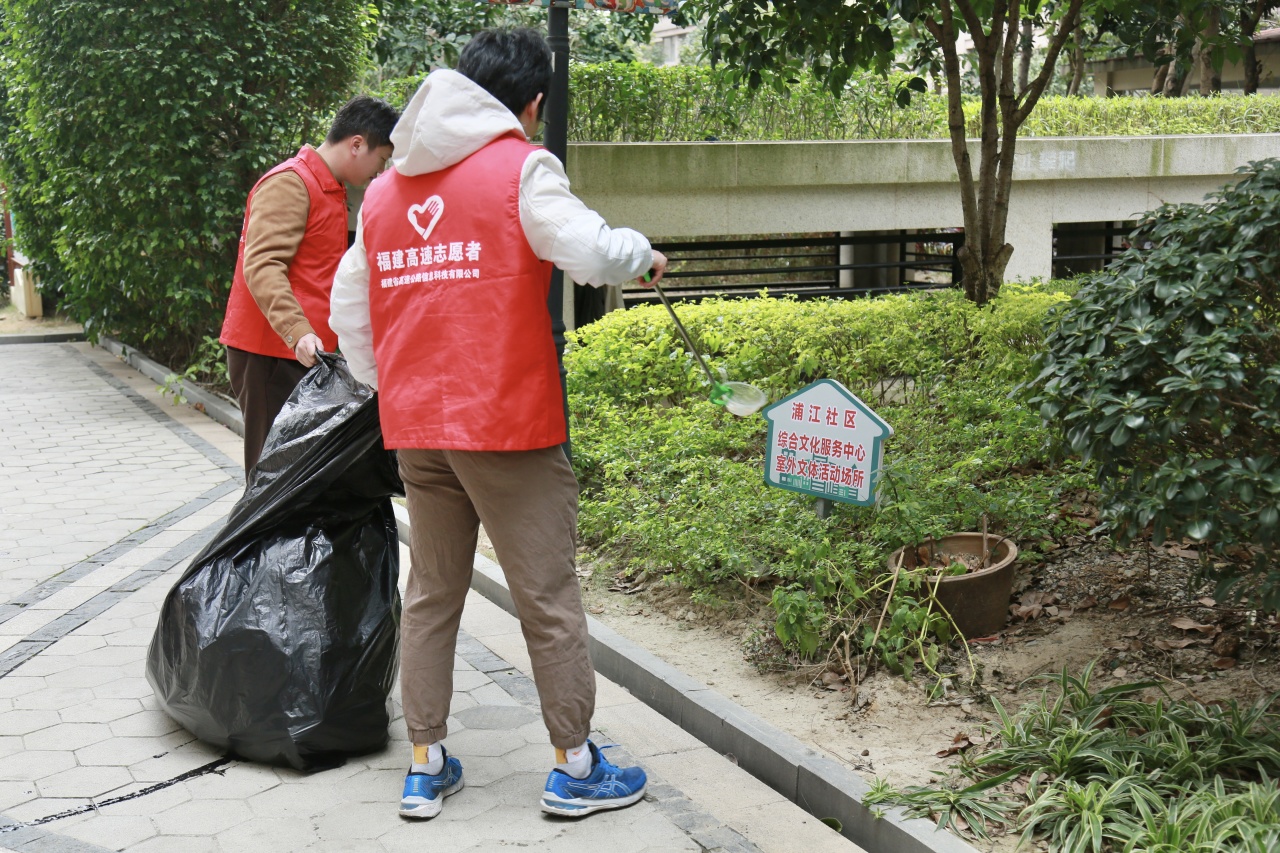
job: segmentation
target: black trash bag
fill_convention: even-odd
[[[243,758],[312,771],[338,765],[348,756],[382,749],[388,738],[388,697],[397,667],[400,602],[398,588],[399,546],[390,495],[403,493],[394,453],[383,448],[376,397],[352,378],[342,358],[325,354],[301,382],[277,418],[243,497],[235,505],[223,529],[197,556],[167,596],[148,652],[147,677],[163,710],[201,740],[227,749]]]

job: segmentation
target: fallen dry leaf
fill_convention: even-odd
[[[1216,600],[1210,597],[1205,596],[1198,599],[1198,603],[1202,604],[1203,606],[1212,608],[1216,606]]]
[[[1114,677],[1119,678],[1124,678],[1128,674],[1126,668],[1122,667],[1117,667],[1112,673]]]
[[[1122,637],[1129,638],[1137,637],[1140,633],[1140,629],[1135,628],[1125,632],[1122,635]]]
[[[1159,639],[1152,644],[1157,648],[1166,651],[1185,648],[1196,643],[1198,640],[1193,639],[1167,640]]]
[[[1042,612],[1042,606],[1038,605],[1011,605],[1010,609],[1013,616],[1021,620],[1026,621],[1037,618]]]
[[[1130,606],[1130,598],[1127,596],[1120,596],[1108,603],[1107,607],[1112,610],[1119,611],[1127,610]]]
[[[1237,664],[1236,658],[1226,657],[1221,657],[1213,662],[1214,668],[1223,670],[1234,668]]]
[[[947,757],[958,753],[971,746],[971,741],[968,735],[963,733],[957,733],[953,739],[951,745],[934,753],[938,757]]]
[[[1076,610],[1085,610],[1097,606],[1098,601],[1094,595],[1088,595],[1074,606]]]
[[[1180,616],[1171,620],[1170,623],[1173,627],[1186,631],[1194,630],[1203,633],[1217,633],[1219,629],[1215,625],[1203,624],[1185,616]]]

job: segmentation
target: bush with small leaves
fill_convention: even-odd
[[[1132,247],[1112,267],[1087,279],[1071,301],[1052,320],[1034,389],[1042,418],[1059,429],[1069,449],[1095,463],[1106,502],[1104,515],[1123,541],[1150,534],[1158,541],[1186,538],[1202,544],[1216,556],[1201,565],[1218,580],[1220,594],[1232,591],[1270,609],[1280,605],[1280,571],[1275,560],[1280,517],[1280,226],[1280,161],[1266,160],[1244,167],[1240,181],[1203,203],[1165,206],[1152,213],[1131,236]]]

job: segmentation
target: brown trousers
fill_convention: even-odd
[[[595,705],[595,674],[589,655],[587,623],[574,566],[578,484],[563,451],[558,446],[534,451],[494,452],[401,449],[398,454],[412,524],[411,567],[402,615],[401,672],[402,697],[409,738],[416,745],[444,740],[452,693],[456,640],[465,598],[470,584],[480,522],[484,524],[510,587],[530,656],[545,722],[554,748],[569,749],[586,742]]]
[[[240,406],[244,425],[244,458],[246,474],[256,465],[273,422],[294,389],[308,371],[299,361],[252,353],[228,346],[228,375],[232,389]]]

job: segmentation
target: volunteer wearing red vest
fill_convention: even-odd
[[[563,167],[551,154],[530,144],[550,82],[551,55],[543,36],[532,30],[490,30],[477,35],[464,49],[457,70],[433,71],[414,96],[393,133],[393,167],[371,184],[365,195],[356,241],[339,268],[332,295],[331,323],[355,378],[377,387],[385,445],[397,449],[412,522],[412,565],[402,615],[401,680],[406,723],[414,752],[399,808],[404,818],[431,818],[441,811],[444,798],[463,787],[461,763],[444,751],[457,630],[470,578],[480,522],[491,539],[517,606],[556,760],[540,798],[543,811],[575,817],[635,803],[644,795],[644,770],[614,766],[588,741],[595,700],[595,675],[587,649],[587,627],[574,566],[578,485],[562,448],[567,432],[547,300],[552,263],[580,284],[618,284],[666,268],[667,260],[634,230],[610,227],[571,193]]]
[[[399,115],[383,101],[360,95],[339,110],[325,142],[317,150],[305,145],[295,156],[276,166],[260,179],[249,194],[235,271],[220,340],[228,349],[228,374],[243,416],[246,474],[256,463],[272,422],[307,369],[314,364],[316,350],[334,351],[337,341],[328,323],[329,299],[333,276],[347,246],[348,211],[344,184],[363,185],[380,172],[392,152],[389,136]]]

